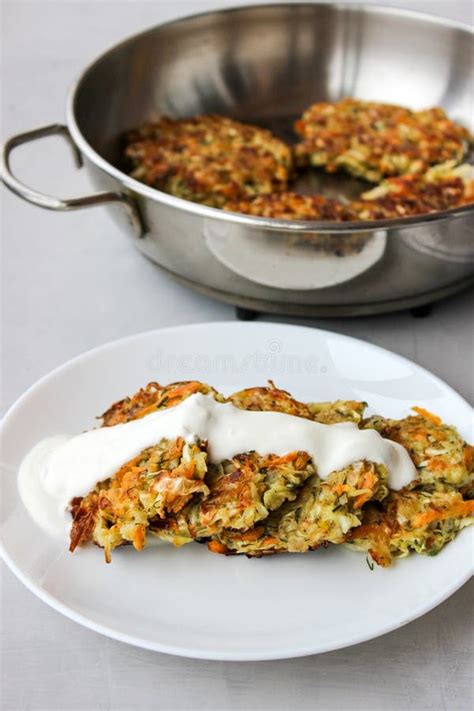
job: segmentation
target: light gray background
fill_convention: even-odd
[[[136,649],[101,637],[60,616],[35,598],[3,566],[2,585],[2,707],[7,711],[21,709],[70,710],[123,709],[127,711],[194,709],[238,710],[283,709],[359,709],[388,710],[469,709],[472,703],[473,584],[467,585],[439,608],[405,628],[354,648],[303,659],[263,663],[219,663],[180,659]],[[177,285],[136,252],[129,242],[116,231],[105,210],[98,208],[73,214],[50,213],[30,206],[3,190],[2,331],[2,393],[4,410],[39,377],[79,352],[128,334],[174,324],[234,319],[234,309],[190,292]],[[27,2],[3,2],[3,136],[63,119],[66,91],[83,66],[106,47],[135,31],[170,18],[232,3],[178,0],[146,2],[85,1]],[[365,339],[411,358],[439,375],[470,401],[474,402],[473,347],[473,295],[466,293],[439,304],[429,318],[416,321],[409,313],[357,320],[336,319],[310,323]],[[62,143],[55,139],[19,150],[13,166],[24,179],[52,194],[72,196],[89,192],[86,177],[76,170]],[[387,4],[413,8],[473,23],[471,2],[392,2]]]

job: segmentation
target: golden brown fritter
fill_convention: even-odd
[[[151,186],[178,197],[215,207],[221,207],[230,200],[239,200],[247,196],[273,192],[286,189],[292,163],[291,151],[288,146],[267,130],[217,115],[201,115],[190,118],[175,120],[165,117],[129,133],[127,137],[126,157],[133,167],[131,176]]]
[[[223,396],[207,384],[196,381],[182,381],[163,386],[155,382],[151,382],[131,397],[127,397],[111,406],[101,417],[104,426],[111,426],[127,422],[131,420],[138,419],[154,411],[171,407],[177,405],[191,395],[198,393],[211,396],[220,403],[224,400]]]
[[[357,550],[368,551],[375,562],[379,565],[386,567],[391,564],[393,558],[404,557],[413,551],[432,556],[437,554],[463,527],[474,524],[474,501],[465,501],[459,492],[454,490],[429,492],[425,491],[412,491],[404,489],[398,492],[392,492],[379,508],[370,505],[366,508],[361,526],[350,531],[347,537],[348,543]]]
[[[318,195],[303,195],[292,192],[280,192],[266,195],[262,195],[233,202],[224,205],[225,210],[261,217],[286,220],[336,221],[337,222],[354,221],[358,219],[357,213],[352,210],[350,205],[344,204],[337,200]],[[305,246],[317,251],[338,256],[345,256],[359,253],[370,239],[370,235],[363,233],[333,233],[329,234],[319,233],[302,233],[286,237],[289,246],[296,245]]]
[[[407,450],[418,471],[418,481],[415,485],[421,483],[429,491],[429,487],[442,488],[446,486],[467,487],[474,480],[473,447],[465,442],[456,429],[443,423],[439,417],[421,408],[412,408],[419,414],[399,420],[385,419],[379,416],[372,417],[365,421],[363,427],[375,429],[384,437],[399,443]]]
[[[186,443],[181,437],[173,441],[164,439],[158,444],[143,451],[110,478],[97,484],[94,490],[82,498],[76,498],[71,502],[72,524],[69,549],[73,552],[79,544],[91,541],[104,548],[106,560],[110,563],[110,553],[112,549],[130,541],[138,551],[145,546],[147,529],[154,518],[178,513],[194,495],[207,496],[209,490],[204,480],[207,469],[207,455],[205,443]]]
[[[217,465],[210,464],[206,478],[209,494],[197,502],[191,503],[176,515],[167,517],[166,521],[155,520],[152,524],[152,532],[159,538],[181,545],[194,539],[208,538],[226,529],[245,531],[265,519],[285,502],[294,500],[301,485],[316,473],[308,453],[294,451],[284,456],[270,455],[259,455],[256,451],[238,455]]]
[[[353,401],[338,400],[329,402],[309,402],[308,407],[311,413],[311,419],[324,424],[334,424],[342,422],[352,422],[359,424],[362,420],[367,403],[362,401]]]
[[[292,192],[280,192],[244,198],[240,200],[226,203],[223,208],[228,211],[243,213],[255,216],[286,220],[343,221],[350,221],[355,219],[351,209],[339,201],[319,195],[303,195]]]
[[[465,442],[454,428],[444,424],[439,417],[421,408],[414,407],[417,415],[398,420],[388,420],[376,415],[363,422],[363,426],[376,429],[382,436],[397,442],[406,448],[418,471],[418,478],[408,486],[399,491],[392,491],[382,503],[376,506],[371,503],[365,508],[362,526],[348,535],[348,541],[353,548],[369,551],[374,561],[383,566],[390,566],[393,557],[403,557],[414,551],[434,556],[464,527],[474,523],[474,502],[468,500],[474,481],[473,448]]]
[[[328,221],[364,221],[394,219],[442,211],[474,203],[474,180],[471,176],[472,168],[468,165],[455,166],[451,161],[431,168],[425,173],[414,173],[386,179],[380,185],[362,194],[360,198],[345,204],[339,201],[318,195],[306,196],[288,192],[258,196],[226,204],[223,209],[252,215],[278,219]],[[334,242],[338,239],[345,245],[350,244],[344,235],[334,235],[319,235],[313,242],[327,250],[334,247]],[[368,239],[364,234],[349,235],[351,244],[363,246]]]
[[[440,107],[415,112],[400,106],[346,98],[337,102],[320,102],[309,107],[294,127],[303,140],[294,148],[298,165],[323,166],[328,173],[341,170],[375,183],[379,182],[384,176],[423,172],[433,165],[453,160],[457,163],[463,159],[468,149],[471,138],[467,129],[449,119]]]
[[[471,176],[472,168],[467,165],[455,167],[451,162],[432,168],[423,174],[412,174],[387,179],[374,189],[362,194],[362,199],[351,203],[350,208],[357,220],[370,220],[389,219],[433,213],[474,203],[474,180]]]
[[[267,387],[254,387],[235,392],[228,397],[227,401],[232,403],[234,406],[244,410],[255,411],[265,411],[282,412],[291,415],[312,419],[311,413],[307,404],[298,401],[291,396],[287,391],[277,388],[272,381],[268,381]]]
[[[234,405],[245,410],[282,412],[290,415],[294,415],[326,424],[333,424],[339,422],[361,422],[367,403],[355,401],[341,401],[313,403],[302,403],[295,399],[287,392],[276,387],[272,381],[268,381],[268,387],[254,387],[235,392],[226,399]]]
[[[210,493],[200,504],[200,515],[203,525],[211,532],[224,528],[243,529],[251,527],[258,521],[267,517],[270,512],[276,510],[285,501],[295,499],[298,487],[315,472],[310,456],[306,453],[295,451],[282,456],[272,454],[263,456],[253,452],[239,455],[212,468],[209,473],[208,482]]]
[[[286,503],[261,524],[244,533],[224,529],[208,546],[213,552],[234,553],[243,553],[250,556],[281,552],[301,553],[328,543],[340,544],[346,540],[346,535],[351,528],[361,525],[362,507],[371,499],[381,500],[388,494],[387,483],[387,472],[383,466],[369,462],[361,461],[331,475],[323,482],[316,474],[307,481],[293,502]]]

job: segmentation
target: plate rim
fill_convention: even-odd
[[[122,632],[93,620],[71,608],[46,591],[19,568],[0,540],[0,557],[21,583],[44,603],[67,618],[88,629],[112,639],[140,648],[186,658],[220,661],[256,661],[289,659],[319,654],[346,648],[380,637],[404,626],[430,612],[461,588],[474,575],[469,566],[439,594],[432,597],[429,603],[420,604],[401,620],[395,619],[384,625],[376,632],[354,634],[348,639],[331,643],[307,645],[285,651],[261,650],[254,652],[213,651],[191,646],[163,644]],[[258,324],[228,320],[177,325],[137,332],[86,350],[56,367],[31,384],[14,402],[7,410],[1,420],[0,441],[9,420],[15,417],[16,412],[36,389],[43,386],[76,363],[93,357],[97,354],[139,338],[192,329],[228,327],[244,329],[254,328]],[[265,322],[258,322],[259,329],[271,329],[280,328],[320,334],[324,337],[331,336],[360,345],[369,346],[376,351],[400,360],[429,378],[472,410],[470,403],[451,386],[429,370],[402,355],[366,340],[326,329],[296,324]]]

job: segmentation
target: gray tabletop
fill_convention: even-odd
[[[314,657],[277,662],[223,663],[181,659],[128,647],[80,627],[42,604],[2,567],[2,706],[7,711],[21,709],[70,710],[120,709],[141,711],[207,708],[223,710],[295,709],[468,709],[473,705],[472,656],[473,629],[468,612],[472,607],[474,586],[469,584],[431,613],[396,632],[353,648]],[[234,310],[178,286],[137,253],[100,208],[71,215],[43,212],[2,191],[3,215],[2,299],[3,303],[2,393],[4,410],[38,377],[84,350],[128,334],[174,324],[235,319]],[[165,19],[231,3],[178,0],[171,2],[126,2],[102,1],[24,2],[4,2],[3,135],[62,120],[67,87],[86,62],[107,46],[129,34]],[[427,319],[415,319],[408,313],[373,318],[303,322],[366,339],[409,357],[436,373],[470,401],[474,402],[473,345],[473,294],[465,293],[438,305]],[[70,158],[59,141],[55,140],[19,150],[14,167],[28,182],[54,194],[70,196],[88,192],[86,177],[71,170]],[[471,2],[390,2],[386,4],[409,7],[472,22]]]

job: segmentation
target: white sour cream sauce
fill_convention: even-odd
[[[70,527],[69,502],[75,497],[85,496],[97,483],[109,477],[125,463],[136,456],[144,449],[157,443],[163,438],[175,439],[182,436],[186,441],[207,440],[210,461],[217,463],[241,453],[254,450],[263,455],[271,453],[281,455],[297,450],[308,452],[313,459],[319,476],[324,480],[331,473],[363,459],[386,465],[389,472],[389,484],[392,489],[402,488],[415,478],[416,470],[406,450],[400,445],[383,438],[374,430],[361,430],[353,423],[326,425],[283,413],[238,410],[234,405],[217,403],[213,398],[200,394],[194,394],[177,406],[152,413],[140,419],[123,424],[93,430],[74,436],[56,436],[41,441],[27,454],[21,465],[19,475],[19,489],[22,500],[34,520],[43,528],[53,534],[64,534]]]

